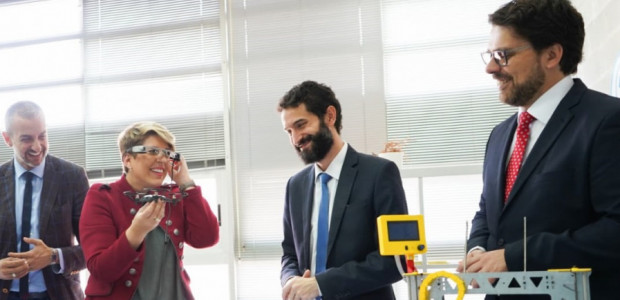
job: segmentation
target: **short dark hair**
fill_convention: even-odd
[[[279,103],[278,112],[290,107],[295,108],[302,104],[305,104],[307,110],[317,116],[322,120],[329,106],[334,106],[336,110],[336,116],[335,127],[339,135],[342,127],[342,118],[341,107],[339,102],[331,88],[323,84],[312,81],[305,81],[295,86],[282,97]]]
[[[34,102],[30,101],[18,101],[10,106],[5,115],[5,131],[12,135],[13,128],[13,123],[16,116],[21,117],[25,119],[32,120],[39,117],[44,118],[43,110]]]
[[[560,65],[562,72],[567,75],[577,73],[577,65],[582,61],[585,33],[584,24],[582,16],[572,5],[569,0],[513,0],[503,6],[489,16],[489,22],[494,25],[512,28],[520,37],[529,41],[534,49],[538,52],[557,43],[563,47],[563,53]]]

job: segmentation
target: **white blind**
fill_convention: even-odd
[[[504,4],[504,0],[475,0],[470,1],[436,0],[384,0],[382,4],[384,47],[386,113],[388,139],[404,141],[405,163],[404,183],[411,214],[422,213],[425,219],[428,247],[427,262],[432,265],[440,265],[451,270],[465,254],[466,222],[470,221],[478,207],[482,183],[479,167],[482,163],[488,135],[494,126],[517,110],[500,103],[496,85],[490,74],[485,74],[485,67],[479,53],[486,50],[489,33],[488,15]]]
[[[50,0],[46,1],[13,1],[0,7],[0,23],[15,29],[0,32],[0,64],[9,67],[0,69],[0,97],[3,113],[11,103],[20,100],[31,100],[40,104],[46,113],[49,130],[50,152],[85,167],[90,178],[117,176],[121,174],[121,165],[116,143],[116,139],[121,130],[131,123],[144,120],[158,121],[169,128],[177,137],[177,150],[185,156],[191,168],[225,165],[225,152],[223,107],[224,99],[222,35],[220,28],[220,3],[216,0],[181,0],[173,1]],[[0,148],[0,160],[6,160],[12,156],[11,148]]]
[[[108,176],[120,172],[119,157],[115,142],[118,133],[130,123],[141,120],[155,120],[168,127],[177,136],[177,150],[183,154],[191,165],[206,167],[210,163],[223,164],[225,155],[223,109],[222,49],[218,0],[142,1],[115,1],[85,0],[84,5],[85,82],[86,98],[85,123],[86,167],[94,177],[103,170],[102,176]]]
[[[241,259],[278,259],[281,255],[283,201],[286,183],[289,177],[303,168],[303,164],[296,154],[283,130],[280,116],[276,110],[279,100],[289,89],[305,80],[312,80],[330,85],[343,106],[343,138],[357,150],[363,152],[378,152],[385,141],[385,105],[383,101],[383,79],[380,20],[380,4],[376,1],[287,0],[253,1],[232,0],[231,5],[232,26],[233,84],[233,107],[231,123],[233,135],[233,154],[235,165],[239,239],[236,251]]]
[[[83,63],[81,36],[82,28],[82,8],[79,0],[50,0],[48,1],[3,1],[0,5],[0,27],[6,29],[0,31],[0,126],[4,129],[4,115],[9,106],[18,100],[29,100],[37,102],[45,111],[50,142],[49,151],[55,155],[71,160],[84,166],[84,156],[83,103],[81,84]],[[4,146],[0,148],[0,164],[14,156],[12,148]]]
[[[21,43],[35,41],[59,39],[80,34],[82,19],[80,0],[50,0],[46,1],[2,1],[0,4],[0,27],[12,30],[4,30],[0,31],[0,43]],[[58,17],[62,13],[62,18]]]
[[[496,85],[490,75],[486,74],[479,53],[486,49],[490,27],[487,21],[488,15],[498,8],[505,0],[488,0],[464,1],[440,0],[427,1],[385,0],[382,5],[383,11],[385,66],[388,139],[405,141],[405,165],[411,167],[481,163],[488,134],[494,125],[513,113],[515,109],[499,103]]]

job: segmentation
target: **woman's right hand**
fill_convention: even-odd
[[[165,214],[165,202],[161,200],[151,202],[147,203],[140,208],[134,217],[130,226],[125,233],[131,247],[135,250],[142,244],[147,234],[158,226]]]

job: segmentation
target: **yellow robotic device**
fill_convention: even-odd
[[[417,254],[422,254],[427,252],[423,215],[382,215],[377,218],[378,237],[380,254],[384,256],[395,255],[405,255],[407,264],[407,273],[411,276],[419,276],[414,264],[414,256]],[[463,299],[466,289],[464,281],[456,275],[447,272],[439,271],[428,276],[423,280],[419,290],[419,296],[414,299],[430,299],[429,291],[429,287],[438,277],[443,277],[451,279],[457,284],[458,294],[458,299]]]
[[[378,237],[380,254],[384,256],[395,255],[405,255],[407,263],[407,273],[411,273],[416,272],[414,261],[415,254],[422,254],[427,252],[423,215],[382,215],[377,218]]]
[[[394,255],[409,255],[422,254],[427,252],[423,215],[382,215],[377,218],[378,237],[380,254],[385,256]]]

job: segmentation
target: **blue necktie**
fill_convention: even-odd
[[[316,254],[316,264],[315,275],[325,271],[326,267],[326,261],[329,231],[329,192],[327,183],[332,177],[326,173],[320,173],[319,178],[321,182],[321,200],[319,208],[317,231]]]
[[[25,178],[26,183],[24,191],[23,207],[22,218],[22,237],[21,241],[20,252],[26,252],[30,250],[30,244],[26,243],[23,239],[23,237],[30,237],[31,225],[32,196],[32,179],[34,174],[30,172],[25,172],[23,175]],[[23,299],[27,299],[29,291],[29,275],[27,274],[20,279],[19,290],[20,296]]]

